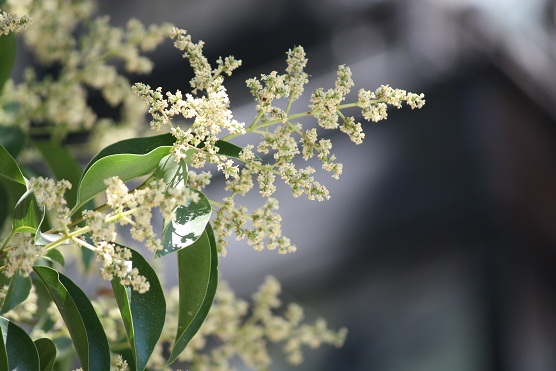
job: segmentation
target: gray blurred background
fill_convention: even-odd
[[[374,89],[382,83],[426,94],[427,105],[420,111],[392,110],[388,122],[366,125],[366,142],[356,147],[343,135],[334,136],[335,152],[345,169],[340,181],[324,178],[333,199],[321,203],[292,198],[283,187],[278,190],[286,235],[298,246],[298,252],[284,257],[274,252],[256,252],[243,243],[232,244],[221,262],[221,274],[245,298],[271,273],[283,282],[284,300],[304,304],[309,318],[324,316],[332,328],[349,327],[349,337],[343,349],[327,347],[307,352],[302,370],[450,371],[485,370],[556,370],[556,119],[556,2],[552,0],[238,0],[108,1],[101,1],[99,12],[111,14],[114,23],[122,25],[132,16],[151,24],[168,21],[188,30],[195,40],[204,39],[209,60],[232,54],[245,62],[227,84],[237,119],[250,122],[255,114],[244,80],[285,66],[285,52],[295,45],[303,45],[309,57],[308,73],[313,77],[308,93],[317,87],[332,88],[337,64],[351,65],[356,86]],[[156,67],[152,75],[136,79],[168,90],[187,89],[190,72],[188,64],[169,43],[156,52]],[[293,368],[276,360],[272,370],[288,370]],[[251,196],[245,203],[255,205],[261,200]]]

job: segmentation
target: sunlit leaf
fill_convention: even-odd
[[[198,193],[200,199],[197,203],[189,201],[186,205],[180,206],[175,210],[176,217],[174,220],[166,222],[161,239],[163,247],[163,249],[156,252],[156,257],[160,257],[184,248],[192,244],[202,235],[209,220],[212,211],[210,203],[206,196],[200,192],[194,191]]]
[[[110,354],[108,342],[100,321],[97,316],[91,303],[82,290],[67,277],[51,268],[44,266],[35,266],[34,270],[37,275],[45,285],[58,309],[71,336],[76,351],[81,362],[81,366],[84,371],[95,370],[110,370]]]
[[[206,317],[213,302],[218,280],[218,257],[213,233],[210,224],[207,224],[207,229],[197,241],[186,249],[182,249],[177,253],[178,259],[179,297],[178,328],[174,345],[167,364],[173,363],[199,329]]]
[[[23,276],[18,269],[10,279],[1,274],[0,281],[1,285],[8,284],[7,280],[9,280],[9,286],[0,309],[0,314],[3,314],[9,311],[19,304],[23,302],[28,296],[30,292],[32,285],[32,281],[30,277],[23,277]]]
[[[4,357],[3,353],[7,354],[8,366],[6,369],[4,364],[2,369],[6,370],[29,371],[34,371],[39,370],[39,357],[35,346],[32,340],[26,332],[18,326],[4,317],[0,317],[0,327],[3,344],[0,344],[4,349],[0,353],[0,367],[2,366]]]
[[[34,342],[36,348],[38,352],[40,363],[40,371],[50,371],[53,369],[56,358],[57,351],[55,345],[53,341],[47,338],[40,338]]]
[[[149,291],[142,294],[120,284],[119,278],[115,278],[112,282],[115,297],[118,303],[128,338],[130,343],[135,365],[137,370],[144,370],[164,327],[166,312],[166,305],[163,291],[156,273],[139,252],[131,249],[132,255],[131,260],[134,268],[138,269],[140,274],[145,276],[150,285]]]
[[[98,194],[105,191],[107,187],[103,181],[107,178],[117,176],[125,182],[138,177],[152,173],[157,167],[160,160],[170,152],[171,147],[165,146],[156,148],[145,154],[115,154],[106,156],[99,159],[87,168],[83,176],[79,185],[77,205],[72,210],[72,214],[76,211],[88,201]]]
[[[158,166],[154,173],[155,177],[164,181],[169,187],[176,188],[182,188],[186,186],[187,176],[187,163],[185,159],[179,162],[175,162],[173,155],[167,155],[161,159]]]

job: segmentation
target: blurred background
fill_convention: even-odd
[[[304,304],[309,319],[324,315],[332,328],[349,327],[348,340],[342,349],[327,347],[306,353],[306,363],[297,369],[316,370],[432,371],[437,370],[556,370],[556,72],[556,0],[275,0],[101,1],[98,12],[110,14],[114,24],[123,24],[133,16],[147,23],[172,22],[204,42],[209,60],[232,54],[245,63],[227,83],[237,120],[251,122],[255,109],[244,83],[247,78],[285,68],[285,52],[295,45],[303,45],[308,55],[311,80],[307,93],[317,87],[332,88],[338,64],[351,66],[357,90],[362,86],[374,91],[381,83],[425,94],[427,103],[421,111],[391,110],[388,122],[366,124],[364,145],[355,146],[343,134],[333,138],[335,154],[344,165],[344,173],[340,180],[321,178],[331,191],[331,201],[321,203],[292,198],[284,187],[278,190],[285,232],[299,248],[297,253],[285,256],[270,251],[257,253],[243,243],[232,244],[221,262],[221,274],[241,296],[247,297],[271,273],[283,282],[284,300]],[[190,75],[189,65],[169,43],[155,52],[156,67],[152,75],[138,80],[169,90],[186,89]],[[272,370],[293,369],[277,359]],[[245,200],[249,206],[261,202],[256,196]]]

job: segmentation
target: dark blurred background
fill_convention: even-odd
[[[287,0],[107,1],[100,1],[99,13],[110,13],[115,24],[123,24],[133,16],[147,23],[171,22],[206,42],[205,50],[210,60],[231,54],[244,61],[243,67],[227,83],[237,119],[250,122],[255,114],[244,80],[285,66],[285,52],[295,45],[303,45],[309,57],[308,71],[313,79],[306,92],[320,86],[332,88],[337,64],[351,65],[356,86],[374,89],[382,83],[426,94],[427,105],[420,111],[392,110],[388,122],[366,124],[366,141],[358,147],[341,134],[334,137],[336,154],[345,167],[341,181],[324,180],[331,190],[332,200],[320,203],[290,197],[287,189],[278,189],[285,234],[298,246],[298,252],[284,257],[274,252],[256,252],[242,243],[231,245],[221,263],[222,276],[245,298],[271,273],[283,282],[284,300],[304,304],[309,318],[324,316],[332,328],[349,327],[348,340],[342,349],[327,347],[307,352],[303,370],[374,370],[379,371],[556,370],[556,16],[554,0]],[[169,43],[157,51],[154,74],[139,80],[169,90],[188,89],[189,65]],[[293,369],[277,360],[272,370]],[[246,200],[246,204],[257,204],[257,196]]]

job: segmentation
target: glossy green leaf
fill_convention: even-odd
[[[107,178],[117,176],[125,182],[138,177],[152,173],[157,167],[160,160],[170,152],[171,147],[167,146],[155,148],[155,149],[145,154],[115,154],[106,156],[99,159],[94,163],[88,167],[83,176],[79,185],[77,205],[72,209],[72,214],[80,208],[89,200],[98,194],[106,190],[107,187],[103,181]]]
[[[36,141],[34,143],[36,148],[40,151],[48,166],[57,180],[61,180],[64,179],[70,182],[72,185],[71,189],[67,190],[65,196],[69,208],[73,207],[77,200],[77,196],[78,188],[82,173],[81,169],[73,157],[66,148],[53,141]]]
[[[40,363],[40,371],[50,371],[53,369],[56,358],[57,351],[54,343],[52,340],[45,338],[40,338],[34,342],[36,348],[38,352]]]
[[[28,371],[34,371],[39,370],[39,358],[37,350],[32,340],[26,332],[14,323],[3,317],[0,317],[0,329],[2,334],[3,346],[7,355],[8,367],[3,369],[7,370]],[[2,362],[3,354],[0,357],[0,366]]]
[[[159,147],[172,146],[176,139],[170,134],[157,135],[157,136],[133,138],[120,141],[112,144],[106,147],[93,157],[87,166],[85,172],[94,164],[101,159],[108,156],[118,154],[133,154],[142,155],[150,152]]]
[[[25,135],[21,129],[22,128],[11,126],[0,126],[0,143],[10,154],[15,159],[24,147],[26,139]]]
[[[97,316],[91,303],[81,289],[77,286],[67,277],[51,268],[44,266],[35,266],[34,270],[37,275],[45,285],[57,307],[71,336],[74,347],[81,362],[81,366],[84,371],[95,370],[110,370],[110,354],[108,342],[100,321]]]
[[[14,274],[9,280],[9,287],[0,309],[0,314],[3,314],[9,311],[19,304],[23,302],[28,296],[30,292],[32,285],[32,281],[30,277],[24,277],[18,269]],[[8,280],[3,274],[1,281]],[[3,282],[0,283],[8,284]]]
[[[187,167],[187,162],[185,159],[177,163],[172,155],[167,155],[161,159],[157,168],[154,173],[155,177],[164,181],[169,187],[176,188],[182,188],[186,186],[188,168]]]
[[[40,209],[33,193],[26,191],[16,204],[12,221],[13,229],[19,232],[28,232],[35,233],[39,227],[44,216],[45,211],[44,207]]]
[[[156,273],[140,253],[130,248],[132,255],[131,260],[134,268],[138,269],[140,274],[145,276],[150,285],[150,290],[142,294],[120,284],[120,280],[116,277],[112,282],[113,291],[119,307],[133,355],[135,365],[137,370],[144,370],[149,359],[160,337],[164,326],[166,313],[166,304],[162,288]]]
[[[206,196],[200,192],[196,191],[199,195],[200,199],[197,203],[191,202],[185,205],[178,207],[175,212],[176,217],[173,221],[166,222],[161,239],[163,247],[163,249],[156,252],[156,257],[160,257],[184,248],[192,244],[202,235],[209,220],[212,211],[210,203]]]
[[[0,178],[2,177],[6,179],[20,184],[26,187],[26,182],[24,177],[16,161],[6,149],[4,146],[0,145]]]
[[[50,248],[47,252],[43,257],[57,264],[61,267],[65,267],[65,260],[63,255],[59,250],[55,248]]]
[[[15,56],[16,46],[15,36],[13,32],[12,32],[7,35],[0,36],[0,91],[1,91],[6,81],[10,78],[15,60]]]
[[[166,365],[173,363],[199,329],[204,321],[213,302],[218,280],[218,256],[211,226],[207,223],[207,229],[197,241],[186,249],[182,249],[177,253],[178,259],[179,297],[178,328],[174,345],[170,356]]]

